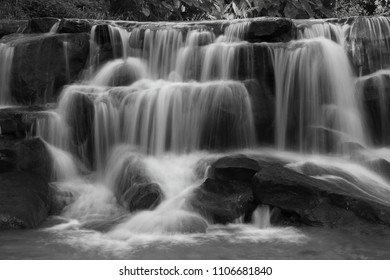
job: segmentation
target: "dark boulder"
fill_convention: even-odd
[[[17,161],[17,169],[23,171],[34,173],[50,182],[52,175],[52,161],[51,156],[45,144],[41,138],[36,137],[34,138],[27,139],[18,143],[16,149]]]
[[[28,25],[24,33],[47,33],[51,30],[54,25],[59,23],[61,19],[49,17],[44,17],[46,18],[34,18],[30,20],[29,19]]]
[[[291,19],[281,18],[264,17],[260,18],[257,18],[250,23],[250,27],[247,36],[245,39],[251,42],[287,42],[295,39],[295,26]]]
[[[194,191],[192,196],[189,200],[189,207],[203,216],[210,222],[224,224],[231,223],[240,217],[245,216],[244,220],[249,221],[252,214],[256,207],[254,203],[251,184],[236,181],[232,182],[215,179],[206,179],[204,183]]]
[[[64,190],[52,184],[49,185],[48,196],[49,204],[50,208],[49,215],[59,215],[64,209],[64,208],[76,200],[73,194],[73,193],[67,190]]]
[[[127,204],[126,207],[130,212],[140,211],[141,210],[151,210],[158,206],[162,202],[164,195],[159,185],[155,183],[145,183],[141,184],[133,184],[124,194],[122,198],[125,202]]]
[[[16,158],[15,152],[12,150],[7,149],[4,149],[0,150],[0,173],[4,173],[12,171],[14,171],[16,168],[15,158]]]
[[[114,174],[111,184],[118,203],[131,212],[141,210],[152,209],[158,206],[164,198],[164,195],[159,185],[152,182],[146,172],[142,156],[135,153],[126,155],[124,159],[117,165],[113,169],[108,172]]]
[[[4,36],[18,32],[27,27],[28,21],[26,20],[0,20],[0,38],[2,38]]]
[[[251,183],[253,176],[261,169],[260,165],[258,161],[249,157],[241,154],[232,155],[220,158],[214,162],[211,166],[210,177],[214,178],[218,180],[233,181],[237,181]]]
[[[61,19],[61,21],[58,28],[57,33],[88,33],[91,31],[92,25],[89,21],[81,19]]]
[[[29,172],[13,172],[11,173],[4,173],[0,174],[0,229],[25,229],[38,227],[47,217],[49,208],[48,195],[48,186],[47,182],[37,175]]]
[[[34,34],[19,36],[11,36],[4,39],[5,42],[15,47],[14,53],[10,85],[11,93],[14,100],[20,104],[42,104],[56,101],[60,91],[64,85],[72,82],[79,78],[81,72],[85,67],[89,52],[89,34],[83,33],[77,34]]]
[[[257,203],[273,206],[281,210],[282,216],[291,223],[301,223],[309,225],[324,226],[338,226],[347,225],[364,221],[381,224],[390,225],[390,206],[374,201],[355,190],[310,177],[276,164],[263,169],[256,174],[253,180],[253,188],[254,198]]]

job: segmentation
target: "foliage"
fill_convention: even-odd
[[[93,18],[102,19],[107,17],[107,8],[104,0],[0,0],[0,19],[26,19],[38,17],[76,18]]]
[[[34,17],[60,17],[110,19],[119,19],[145,21],[179,20],[181,21],[211,19],[225,19],[248,18],[262,16],[297,18],[305,18],[342,17],[379,14],[390,15],[390,0],[0,0],[0,19],[26,19]]]
[[[308,18],[327,17],[331,15],[331,12],[325,8],[321,0],[225,0],[164,0],[160,1],[150,0],[109,0],[112,13],[124,15],[126,19],[147,20],[183,20],[206,19],[224,19],[247,18],[260,16],[288,17],[293,18]]]
[[[390,10],[390,0],[336,0],[333,6],[334,10],[335,16],[340,17],[360,16],[381,15],[388,15]]]

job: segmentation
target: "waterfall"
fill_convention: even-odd
[[[251,33],[251,21],[234,21],[229,24],[221,23],[220,30],[204,26],[184,26],[180,23],[160,26],[151,23],[130,25],[125,29],[114,23],[93,26],[91,32],[90,55],[81,83],[65,86],[60,96],[57,109],[46,113],[36,124],[36,133],[47,142],[50,153],[56,158],[55,169],[60,187],[75,192],[76,201],[63,212],[64,217],[77,220],[80,227],[108,231],[107,235],[116,239],[125,239],[136,233],[161,234],[205,232],[210,223],[190,206],[189,201],[206,179],[217,179],[207,177],[208,159],[237,150],[247,151],[260,156],[257,136],[271,132],[260,124],[267,121],[275,135],[273,154],[265,156],[284,163],[290,169],[337,186],[347,187],[380,203],[388,201],[380,192],[388,189],[387,180],[364,165],[362,151],[377,153],[373,148],[376,136],[368,132],[367,87],[374,85],[377,95],[381,136],[386,143],[389,113],[387,107],[387,69],[370,75],[357,77],[350,60],[359,56],[359,40],[356,29],[357,20],[353,25],[321,21],[298,29],[298,40],[285,43],[251,43],[243,40]],[[251,229],[264,230],[271,228],[271,211],[269,206],[260,206],[253,212]],[[147,208],[135,207],[132,200],[139,190],[155,199]],[[305,156],[327,172],[307,170]],[[274,106],[276,116],[259,117],[263,110],[269,112],[268,106]],[[78,175],[80,162],[90,169],[89,176]],[[329,154],[334,154],[336,169],[328,168]],[[64,43],[65,58],[68,56],[68,44]],[[199,171],[199,164],[204,161],[204,170]],[[361,147],[360,151],[353,150],[353,145]],[[295,151],[287,157],[286,150]],[[251,218],[245,214],[240,220]],[[385,52],[381,58],[385,63]],[[315,155],[322,159],[315,161]]]
[[[316,38],[321,37],[331,40],[345,47],[346,41],[346,35],[347,31],[350,27],[349,25],[345,25],[332,23],[328,22],[321,22],[319,23],[315,23],[309,26],[301,27],[298,31],[298,39],[312,39]]]
[[[359,101],[354,93],[352,71],[347,56],[341,46],[324,38],[315,39],[292,42],[287,46],[273,49],[274,55],[276,94],[276,143],[278,148],[285,149],[291,145],[301,151],[322,152],[339,150],[343,143],[348,142],[358,143],[367,146],[368,140],[364,132],[364,125]]]
[[[12,65],[14,53],[14,47],[10,46],[6,44],[0,43],[0,106],[3,105],[7,105],[11,104],[12,101],[10,89],[10,84]]]

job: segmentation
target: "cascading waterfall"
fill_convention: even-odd
[[[344,25],[327,22],[321,22],[312,24],[308,27],[301,27],[298,31],[298,39],[312,39],[320,37],[323,37],[333,41],[343,46],[345,45],[346,41],[345,35],[347,31],[350,27],[349,25]]]
[[[107,231],[107,235],[116,239],[129,239],[133,233],[163,234],[205,232],[210,223],[188,206],[188,200],[207,175],[206,168],[200,172],[196,168],[200,161],[216,156],[216,152],[256,148],[256,130],[252,102],[254,93],[248,91],[244,81],[248,79],[256,80],[254,45],[243,40],[250,29],[250,21],[236,21],[225,27],[225,33],[218,37],[209,29],[192,27],[185,29],[175,25],[166,25],[165,29],[140,26],[127,30],[116,25],[94,26],[91,31],[90,55],[83,83],[66,86],[61,95],[58,108],[37,122],[36,131],[48,144],[50,152],[60,160],[56,162],[57,170],[67,171],[56,175],[61,179],[57,185],[76,194],[76,201],[67,207],[62,215],[70,221],[65,227],[77,227]],[[351,142],[357,144],[374,153],[371,136],[367,133],[362,94],[366,80],[372,80],[370,76],[356,78],[346,51],[348,45],[352,43],[355,58],[358,48],[355,25],[318,22],[299,30],[298,40],[284,44],[265,44],[272,55],[275,83],[275,144],[277,148],[269,157],[280,159],[291,169],[315,178],[354,189],[383,203],[390,199],[381,197],[381,189],[388,189],[388,181],[358,162],[337,159],[334,170],[328,166],[333,157],[325,157],[329,152],[352,158]],[[154,209],[139,209],[129,214],[133,206],[128,201],[138,189],[152,192],[161,203]],[[256,228],[269,229],[272,212],[267,206],[260,206],[254,213],[252,220]],[[384,92],[379,93],[381,110],[381,130],[386,131],[388,116]],[[78,167],[76,157],[93,172],[87,179],[73,175]],[[305,164],[314,162],[326,170],[325,174],[308,171]],[[108,56],[111,60],[101,66],[102,56]],[[299,153],[286,154],[285,150],[293,150]],[[385,70],[373,76],[384,76]],[[62,164],[74,166],[68,170]]]
[[[359,100],[355,97],[353,85],[353,76],[347,56],[341,46],[329,40],[322,38],[293,42],[287,46],[273,49],[276,85],[276,140],[278,148],[285,149],[292,144],[301,151],[312,152],[322,152],[339,150],[343,143],[349,142],[358,143],[364,146],[368,143],[364,131],[364,126]]]
[[[5,105],[10,105],[12,100],[11,101],[10,88],[10,81],[12,65],[14,53],[14,47],[10,46],[6,44],[0,43],[0,106]]]

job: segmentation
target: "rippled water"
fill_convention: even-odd
[[[36,230],[14,231],[4,231],[0,233],[0,259],[390,259],[390,229],[379,227],[345,229],[301,228],[275,228],[260,230],[249,225],[232,225],[211,227],[206,234],[198,235],[177,235],[173,236],[139,235],[130,236],[127,240],[117,240],[111,239],[105,234],[94,231],[66,230],[68,231],[53,230],[53,225],[58,222],[55,218],[51,218],[44,227]]]

